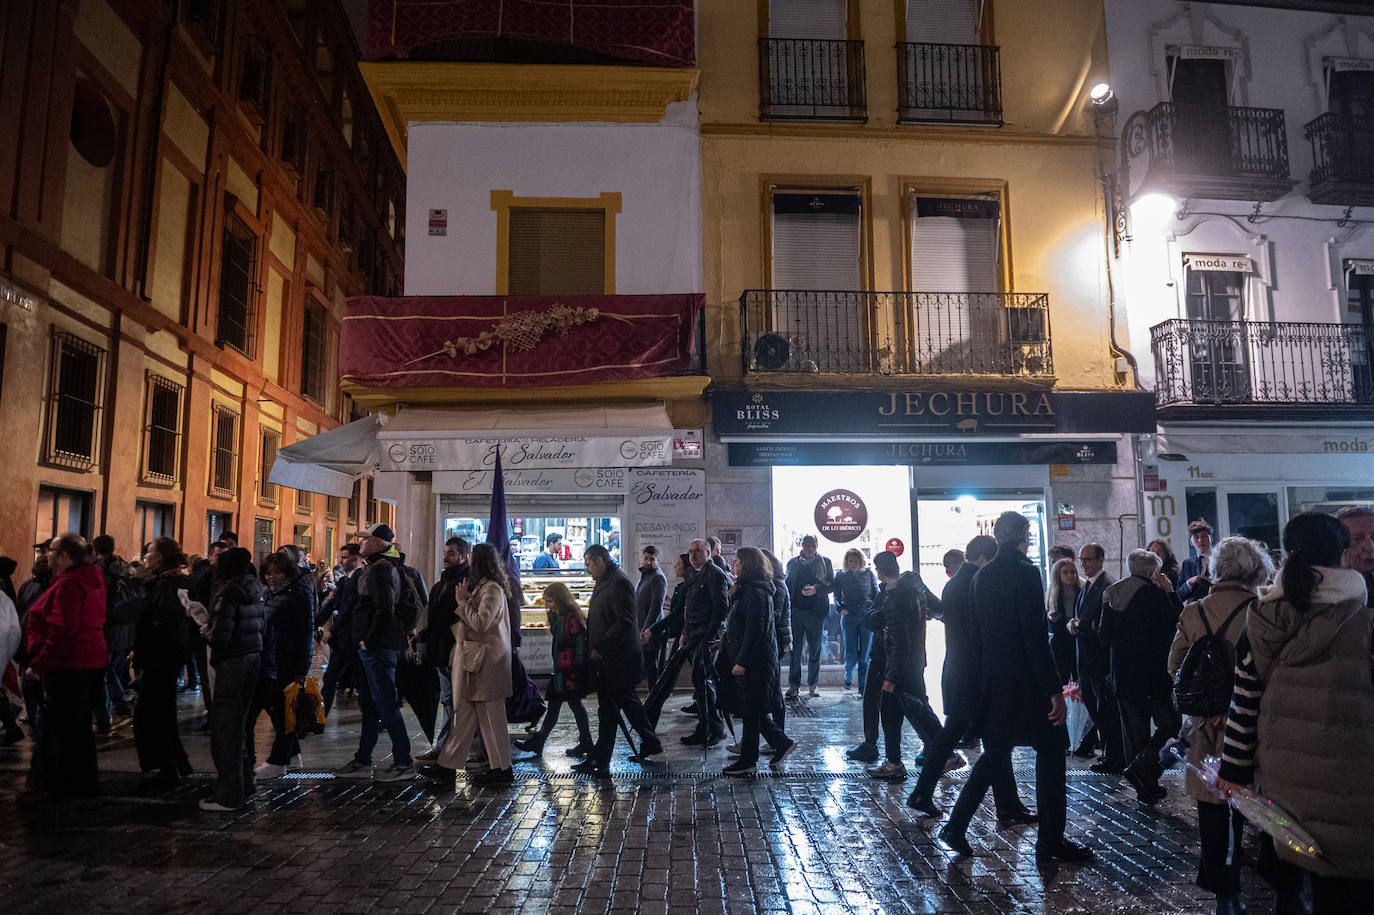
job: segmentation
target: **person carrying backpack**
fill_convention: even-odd
[[[1169,675],[1175,676],[1186,666],[1195,671],[1210,665],[1210,657],[1221,648],[1221,669],[1233,674],[1235,661],[1235,645],[1245,628],[1248,608],[1254,605],[1258,587],[1267,582],[1274,572],[1268,553],[1253,541],[1240,537],[1229,537],[1218,543],[1211,555],[1210,579],[1216,583],[1204,599],[1187,604],[1180,617],[1168,662]],[[1240,859],[1231,851],[1240,849],[1243,819],[1190,769],[1186,776],[1186,792],[1197,804],[1201,849],[1197,885],[1224,900],[1238,900],[1240,892]],[[1220,704],[1210,717],[1188,716],[1183,727],[1196,726],[1186,761],[1199,767],[1206,756],[1221,756],[1231,685],[1228,681],[1221,690]],[[1181,676],[1175,687],[1176,695],[1192,686]],[[1195,707],[1185,702],[1185,709]]]
[[[96,729],[102,735],[109,735],[116,719],[122,722],[131,719],[132,710],[127,697],[129,682],[128,654],[133,645],[138,618],[147,597],[146,584],[133,576],[127,562],[115,553],[115,541],[110,535],[99,535],[91,542],[95,556],[94,563],[101,571],[106,591],[106,619],[104,631],[108,654],[101,692],[97,694]]]

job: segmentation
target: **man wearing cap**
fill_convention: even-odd
[[[561,567],[558,558],[562,540],[562,535],[555,533],[551,533],[546,536],[545,548],[533,562],[533,570],[556,570]]]
[[[388,525],[379,522],[358,533],[361,539],[360,552],[366,564],[357,577],[356,603],[353,614],[351,638],[356,641],[364,678],[360,695],[363,717],[358,750],[352,760],[335,771],[335,776],[357,778],[371,776],[375,781],[392,782],[410,778],[414,775],[408,734],[401,712],[396,680],[397,661],[407,646],[406,634],[395,610],[401,585],[401,556],[394,543],[395,535]],[[387,730],[392,746],[392,764],[384,769],[373,769],[372,753],[379,736],[379,724]]]

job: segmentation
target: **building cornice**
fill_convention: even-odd
[[[358,65],[403,168],[407,165],[407,124],[414,122],[587,122],[653,123],[662,119],[669,104],[688,100],[696,88],[699,70],[638,67],[504,64],[442,62],[373,62]]]
[[[826,124],[818,123],[792,124],[744,122],[740,123],[714,122],[700,124],[700,133],[704,137],[777,139],[791,141],[802,139],[850,142],[857,140],[889,141],[896,140],[917,143],[962,143],[986,145],[1049,145],[1112,149],[1112,141],[1092,135],[1075,135],[1017,132],[991,128],[956,128],[919,126],[881,127],[853,124]]]

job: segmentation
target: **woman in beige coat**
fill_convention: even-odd
[[[488,544],[477,544],[472,551],[470,577],[456,586],[457,621],[453,626],[455,645],[451,657],[454,717],[450,733],[436,764],[420,768],[423,775],[445,784],[453,784],[458,766],[466,760],[474,735],[480,730],[490,768],[472,778],[479,785],[503,785],[512,783],[511,750],[505,712],[505,700],[512,692],[510,615],[508,608],[511,585],[494,548]]]
[[[1273,577],[1273,566],[1266,552],[1256,542],[1240,537],[1223,538],[1211,554],[1211,579],[1216,583],[1204,599],[1187,604],[1179,618],[1178,631],[1171,647],[1168,667],[1171,677],[1178,671],[1190,646],[1210,631],[1223,637],[1233,650],[1246,625],[1248,607],[1257,597],[1257,589]],[[1239,853],[1243,821],[1219,794],[1215,793],[1191,770],[1186,773],[1187,794],[1197,802],[1201,851],[1197,885],[1224,900],[1238,899],[1240,892],[1240,872]],[[1206,756],[1221,756],[1226,715],[1209,719],[1185,718],[1185,726],[1196,727],[1186,760],[1199,767]]]

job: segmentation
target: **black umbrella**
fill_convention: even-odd
[[[684,665],[689,658],[690,652],[687,648],[678,647],[672,653],[659,677],[647,695],[644,704],[644,709],[650,723],[656,727],[663,707],[674,688]]]
[[[427,740],[432,744],[434,739],[436,718],[439,710],[439,687],[435,670],[424,664],[403,660],[396,665],[396,685],[400,697],[409,704],[418,720]]]

